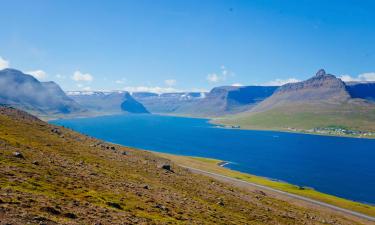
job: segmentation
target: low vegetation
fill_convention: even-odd
[[[198,169],[215,173],[238,179],[262,185],[276,189],[306,197],[328,203],[343,208],[348,209],[372,216],[375,216],[375,206],[368,205],[356,202],[351,201],[341,198],[319,192],[314,190],[310,188],[302,187],[283,182],[280,182],[261,177],[240,172],[221,167],[219,165],[222,161],[214,159],[203,158],[172,155],[160,153],[156,153],[160,156],[171,160],[177,164]]]
[[[353,218],[348,218],[321,210],[307,208],[268,196],[260,196],[256,192],[246,191],[204,176],[193,174],[164,158],[151,153],[111,144],[59,127],[45,123],[30,115],[11,108],[0,107],[0,224],[148,224],[356,224],[362,222]]]
[[[324,108],[319,104],[302,104],[290,105],[286,107],[279,107],[263,112],[244,113],[213,120],[214,124],[215,123],[233,126],[238,125],[242,128],[247,129],[270,130],[280,130],[301,132],[318,133],[313,131],[325,128],[336,127],[344,127],[348,130],[353,132],[353,134],[348,134],[337,132],[331,132],[330,135],[347,136],[375,137],[375,105],[356,104],[352,104],[339,105],[324,105]],[[360,131],[369,135],[358,134],[354,132]]]

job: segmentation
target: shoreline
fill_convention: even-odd
[[[316,133],[310,132],[298,131],[282,129],[276,129],[256,128],[245,128],[238,125],[228,125],[213,121],[216,119],[214,118],[210,119],[209,119],[208,123],[212,125],[215,125],[215,128],[223,129],[240,130],[260,131],[267,131],[278,132],[287,133],[298,134],[313,135],[331,137],[350,138],[369,139],[375,139],[375,136],[370,136],[366,137],[360,136],[342,135],[328,134]],[[228,126],[237,126],[235,127],[226,127]]]
[[[308,198],[315,201],[319,201],[337,207],[358,212],[371,217],[375,217],[375,206],[374,204],[359,202],[347,199],[318,191],[312,188],[299,186],[280,180],[255,175],[223,167],[229,163],[229,162],[221,160],[209,158],[189,156],[166,153],[144,150],[153,153],[159,156],[170,160],[180,166],[204,171],[208,173],[213,173],[232,178],[242,182],[249,182],[269,188],[299,196],[302,198]]]

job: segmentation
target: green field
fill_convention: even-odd
[[[339,127],[352,130],[358,131],[375,132],[375,106],[356,104],[333,105],[313,104],[297,104],[274,108],[264,112],[247,112],[235,115],[214,119],[211,121],[214,123],[226,125],[238,125],[245,129],[270,130],[308,131],[309,129],[318,128]]]

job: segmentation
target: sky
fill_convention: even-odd
[[[250,1],[192,0],[188,1],[176,0],[91,1],[59,0],[0,0],[0,68],[11,67],[32,75],[42,81],[54,80],[65,90],[117,90],[162,92],[210,90],[212,87],[226,85],[277,85],[306,79],[314,75],[317,70],[321,68],[345,80],[375,81],[375,0],[255,0]]]

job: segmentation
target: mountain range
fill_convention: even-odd
[[[164,93],[160,94],[147,92],[139,92],[131,93],[124,91],[73,91],[65,93],[55,82],[40,82],[33,77],[14,69],[5,69],[0,71],[0,104],[9,105],[39,115],[101,115],[125,113],[146,113],[169,114],[198,117],[217,118],[215,122],[255,129],[313,129],[323,127],[342,127],[361,130],[375,130],[375,82],[345,82],[321,69],[311,78],[301,82],[284,84],[280,87],[276,86],[242,86],[238,87],[230,86],[216,87],[207,92]]]

